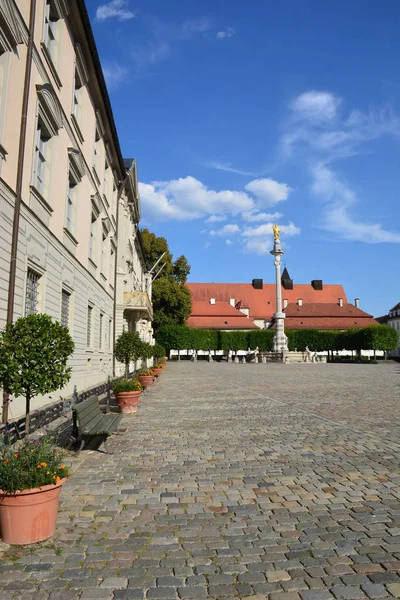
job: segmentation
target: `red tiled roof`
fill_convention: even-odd
[[[287,317],[327,317],[372,318],[372,316],[351,304],[345,303],[341,306],[337,303],[303,303],[301,307],[294,303],[289,304],[285,309],[283,309]]]
[[[252,319],[256,318],[270,320],[275,311],[275,284],[264,284],[263,289],[255,289],[252,284],[220,283],[186,283],[187,286],[191,292],[193,302],[209,302],[210,298],[215,298],[217,302],[229,303],[229,299],[234,299],[236,304],[239,302],[249,308],[249,315]],[[282,286],[282,298],[288,300],[288,303],[296,303],[299,298],[303,299],[303,303],[337,303],[339,298],[342,298],[344,303],[348,302],[342,285],[328,285],[324,284],[323,290],[315,290],[311,284],[294,284],[293,290],[285,290]]]
[[[248,318],[244,315],[240,316],[190,316],[187,321],[187,326],[190,327],[206,329],[225,329],[229,330],[238,329],[244,330],[253,329],[258,329],[251,319]]]
[[[343,316],[345,317],[289,317],[285,319],[285,329],[316,329],[325,330],[329,329],[340,330],[344,330],[350,327],[362,328],[374,324],[379,324],[372,317],[362,318],[358,318]]]
[[[192,300],[192,307],[191,316],[227,316],[242,317],[246,318],[245,315],[232,306],[227,302],[216,302],[215,304],[211,304],[208,302]]]

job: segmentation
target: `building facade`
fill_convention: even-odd
[[[80,391],[101,382],[113,373],[113,344],[116,331],[116,269],[121,260],[118,245],[119,230],[124,230],[124,244],[131,233],[132,262],[136,265],[135,276],[143,282],[145,265],[143,257],[136,254],[135,230],[140,214],[139,195],[133,188],[132,172],[123,162],[110,103],[86,9],[83,0],[1,0],[0,6],[0,327],[4,326],[11,313],[12,319],[38,312],[45,312],[69,328],[75,343],[75,351],[71,361],[73,372],[69,385],[60,393],[68,395],[75,384]],[[17,417],[24,410],[15,399],[10,405],[9,418]],[[49,402],[50,398],[37,398],[32,401],[32,409]],[[11,275],[15,264],[15,282]],[[129,208],[118,211],[122,205]]]
[[[400,356],[400,302],[390,309],[389,313],[387,316],[387,324],[396,330],[399,336],[399,347],[395,350],[390,352],[390,355],[395,356]]]
[[[232,330],[236,329],[249,330],[255,328],[268,328],[274,325],[273,315],[276,309],[276,284],[265,284],[262,279],[254,279],[251,284],[205,283],[186,283],[192,295],[192,312],[187,321],[187,326],[200,328]],[[343,286],[334,284],[325,284],[320,280],[314,280],[309,284],[294,284],[286,268],[282,274],[281,283],[282,309],[285,314],[285,329],[301,329],[305,328],[343,330],[352,327],[360,328],[376,323],[372,316],[360,309],[358,298],[352,304],[348,302]]]

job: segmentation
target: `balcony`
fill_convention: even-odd
[[[153,313],[152,304],[148,295],[147,292],[124,292],[123,296],[124,306],[126,310],[130,310],[139,311],[144,313],[144,317],[150,319],[148,320],[153,320]]]

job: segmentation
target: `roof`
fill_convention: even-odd
[[[345,302],[342,307],[337,303],[310,303],[299,306],[297,304],[291,303],[284,309],[283,309],[287,317],[339,317],[360,318],[372,318],[372,316],[351,304]]]
[[[192,307],[191,316],[230,316],[247,319],[246,315],[245,315],[239,311],[229,303],[225,302],[217,302],[214,304],[210,304],[210,302],[196,301],[192,301]]]
[[[383,316],[375,317],[375,320],[380,324],[386,324],[388,321],[388,315],[381,315]]]
[[[291,280],[289,273],[286,267],[284,267],[284,269],[282,273],[281,280]]]
[[[187,326],[190,327],[206,329],[225,329],[229,330],[236,329],[244,330],[255,329],[259,329],[252,321],[243,314],[242,317],[238,316],[190,316],[187,321]]]
[[[276,297],[275,288],[275,284],[264,284],[262,289],[255,289],[252,284],[234,283],[186,283],[187,286],[191,292],[193,302],[200,301],[209,303],[210,298],[215,298],[216,302],[222,302],[229,303],[229,299],[234,299],[236,304],[239,302],[243,305],[249,308],[249,315],[251,319],[258,319],[271,320],[275,310]],[[345,292],[342,285],[324,285],[323,290],[315,290],[311,284],[293,284],[293,290],[285,290],[282,286],[282,299],[286,299],[290,303],[296,303],[299,298],[303,299],[303,303],[326,303],[337,304],[340,297],[347,305],[347,300]]]
[[[135,162],[135,159],[133,158],[123,158],[123,162],[124,166],[127,170],[130,170],[133,166]]]
[[[187,326],[191,327],[207,329],[253,329],[257,328],[253,321],[240,311],[228,302],[217,302],[214,304],[204,301],[192,301],[192,312],[187,322]]]
[[[289,317],[285,319],[285,329],[316,329],[325,330],[329,329],[340,330],[344,330],[353,327],[360,328],[375,324],[378,324],[372,317],[362,318],[343,316],[345,317]]]
[[[400,310],[400,302],[398,303],[393,307],[389,310],[391,311],[398,310]]]

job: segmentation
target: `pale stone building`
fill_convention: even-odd
[[[140,213],[135,164],[126,169],[121,153],[109,99],[87,13],[83,0],[0,0],[0,327],[4,326],[7,319],[44,311],[68,327],[75,341],[75,352],[72,358],[73,376],[62,394],[67,395],[76,384],[80,391],[103,381],[113,372],[113,347],[117,315],[120,331],[123,314],[115,305],[116,285],[121,287],[121,292],[142,291],[146,289],[145,264],[136,233]],[[133,319],[141,332],[138,315],[151,319],[151,304],[146,313],[139,307],[126,308],[127,323]],[[9,419],[23,413],[22,404],[12,401]],[[32,409],[49,401],[48,397],[32,400]],[[118,231],[122,231],[123,242],[118,256]],[[143,335],[151,340],[151,324]]]
[[[399,345],[397,349],[390,352],[390,355],[395,356],[400,356],[400,302],[395,305],[395,306],[391,308],[387,317],[387,324],[396,330],[399,336]]]

